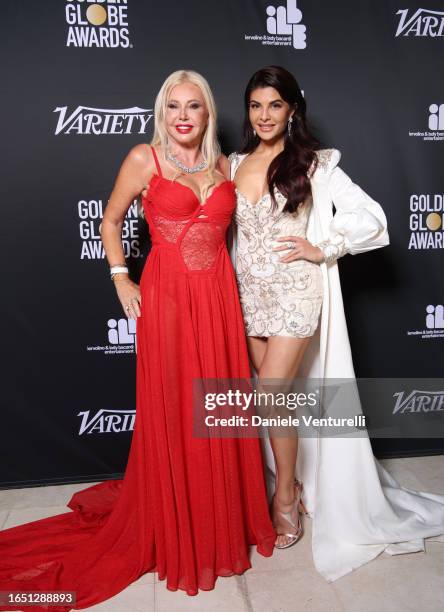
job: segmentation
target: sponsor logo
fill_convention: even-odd
[[[77,202],[77,207],[79,222],[79,234],[81,242],[80,253],[80,260],[105,259],[105,253],[100,233],[101,221],[103,217],[103,202],[101,199],[95,200],[89,200],[83,199]],[[139,235],[139,225],[142,221],[137,212],[137,199],[130,206],[125,217],[122,228],[122,241],[125,257],[139,258],[143,257],[140,246]]]
[[[444,116],[444,104],[440,104],[432,103],[429,107],[429,112],[427,122],[428,131],[409,131],[409,137],[419,137],[426,141],[440,141],[444,140]]]
[[[430,304],[425,307],[425,328],[421,330],[415,330],[406,332],[408,336],[419,336],[423,339],[438,338],[444,338],[444,307],[441,303],[436,305]]]
[[[436,249],[440,249],[444,248],[444,194],[412,194],[410,197],[410,214],[409,223],[410,235],[408,249],[421,250]]]
[[[83,418],[82,419],[79,430],[79,435],[99,433],[117,433],[133,431],[135,422],[136,410],[111,410],[101,409],[96,412],[88,411],[81,412],[77,415]]]
[[[405,37],[411,36],[416,37],[440,37],[444,36],[444,11],[437,11],[419,8],[416,11],[409,15],[409,9],[404,9],[397,11],[396,15],[400,15],[397,30],[394,37],[404,36]]]
[[[89,352],[100,352],[106,355],[110,355],[133,354],[137,352],[137,343],[136,334],[137,320],[130,318],[119,318],[121,319],[110,318],[107,322],[106,338],[107,342],[102,345],[95,345],[87,346],[86,349]]]
[[[417,413],[421,412],[426,413],[431,412],[444,411],[444,391],[427,391],[413,390],[410,392],[400,391],[392,395],[397,398],[392,414]]]
[[[127,0],[67,0],[65,6],[65,18],[67,26],[66,46],[69,47],[132,48],[128,27]]]
[[[444,329],[444,308],[442,304],[434,306],[435,305],[428,305],[426,309],[427,314],[426,317],[426,327],[433,330],[437,329],[442,330]]]
[[[114,134],[146,134],[148,125],[153,116],[153,109],[145,109],[137,107],[122,109],[104,109],[79,106],[68,114],[68,106],[54,108],[53,112],[58,113],[58,119],[55,131],[55,135],[64,134],[91,135]]]
[[[438,104],[431,104],[429,108],[429,115],[428,126],[430,130],[434,130],[436,131],[440,130],[444,130],[444,104],[436,105]]]
[[[270,5],[266,7],[266,26],[267,34],[256,34],[252,35],[248,34],[244,34],[244,40],[260,42],[262,45],[281,46],[291,46],[295,49],[304,49],[307,47],[306,34],[306,26],[301,23],[303,15],[301,10],[298,8],[296,0],[287,0],[286,5]]]

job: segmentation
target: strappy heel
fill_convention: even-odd
[[[295,485],[299,490],[299,497],[298,510],[301,514],[305,515],[309,515],[309,513],[305,506],[304,502],[302,500],[303,483],[295,478]]]
[[[292,526],[296,531],[296,533],[291,533],[277,534],[280,535],[284,535],[291,540],[290,542],[284,545],[280,545],[274,544],[275,548],[282,549],[288,548],[293,545],[299,540],[302,533],[302,525],[299,514],[308,515],[308,512],[301,498],[303,487],[303,483],[295,478],[294,485],[296,490],[295,499],[293,503],[293,506],[290,512],[286,513],[279,511],[274,508],[275,495],[273,495],[272,502],[272,517],[275,512]],[[297,516],[297,524],[295,523],[294,516],[295,512]]]

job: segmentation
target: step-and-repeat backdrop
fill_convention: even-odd
[[[243,89],[252,73],[264,65],[280,64],[294,73],[304,91],[310,118],[323,145],[342,150],[341,167],[383,206],[389,220],[390,247],[339,261],[345,306],[357,377],[441,377],[444,327],[442,282],[444,93],[441,68],[444,42],[444,2],[381,1],[263,0],[168,0],[3,0],[1,10],[2,80],[2,168],[1,195],[3,336],[0,486],[91,480],[120,476],[124,470],[135,418],[135,325],[125,317],[113,289],[98,230],[119,166],[132,146],[152,139],[154,97],[165,78],[175,69],[190,68],[201,72],[210,82],[218,104],[221,143],[226,154],[240,146]],[[123,242],[134,280],[138,280],[150,248],[146,224],[138,218],[134,202],[124,223]],[[444,452],[444,439],[374,439],[374,453],[380,456]],[[396,419],[430,419],[426,405],[410,403],[396,413]],[[436,410],[444,410],[443,402],[434,403]]]

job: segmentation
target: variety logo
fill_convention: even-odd
[[[68,111],[68,106],[54,108],[53,112],[58,113],[58,121],[55,131],[55,135],[72,133],[80,135],[125,134],[146,134],[148,125],[153,116],[153,109],[145,109],[137,107],[122,109],[104,109],[79,106],[69,114]]]
[[[444,248],[444,194],[412,194],[410,197],[410,216],[409,223],[410,235],[408,249],[421,250]]]
[[[283,46],[291,46],[296,49],[304,49],[307,47],[306,38],[306,26],[301,23],[302,19],[302,12],[297,6],[297,0],[287,0],[286,5],[281,5],[277,6],[271,5],[267,6],[266,11],[266,23],[267,35],[263,34],[255,35],[245,35],[243,39],[251,41],[259,41],[262,45]]]
[[[426,37],[440,37],[444,36],[444,12],[419,8],[411,15],[409,15],[409,9],[400,10],[395,14],[400,15],[398,26],[395,37],[403,36]]]
[[[101,345],[87,346],[87,351],[92,352],[101,352],[107,355],[134,354],[137,350],[137,341],[136,337],[137,321],[131,318],[124,318],[116,319],[112,318],[107,321],[107,344]]]
[[[65,17],[68,28],[66,42],[66,47],[74,47],[131,48],[128,26],[127,0],[67,0],[65,7]]]
[[[425,329],[409,331],[407,333],[408,336],[421,336],[422,339],[439,338],[444,338],[444,306],[441,304],[436,305],[430,304],[426,306],[425,313]]]
[[[444,391],[427,391],[413,390],[407,394],[403,391],[398,392],[393,394],[397,399],[393,410],[393,414],[415,413],[424,412],[424,413],[440,411],[444,411]]]
[[[77,207],[79,222],[79,234],[81,242],[80,255],[80,260],[105,259],[105,253],[100,233],[101,223],[103,216],[103,203],[101,199],[97,200],[82,200],[78,202]],[[125,257],[140,258],[143,256],[141,252],[139,237],[139,224],[142,220],[138,215],[136,199],[129,208],[125,217],[122,228],[122,241]]]
[[[444,140],[444,116],[444,104],[440,104],[432,103],[429,107],[429,112],[427,122],[428,131],[416,131],[418,132],[409,131],[409,136],[414,137],[420,137],[425,141],[440,141]]]
[[[98,433],[117,433],[133,431],[135,422],[136,414],[136,410],[108,410],[102,409],[94,413],[90,411],[85,411],[78,414],[82,419],[79,430],[79,435]]]

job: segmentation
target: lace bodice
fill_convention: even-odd
[[[220,250],[225,247],[225,236],[234,207],[233,183],[225,181],[214,188],[204,204],[200,204],[192,189],[178,182],[154,174],[143,202],[145,214],[149,224],[153,247],[168,247],[180,256],[180,260],[188,271],[204,271],[213,269]]]
[[[235,220],[238,230],[238,248],[241,252],[254,254],[258,266],[263,267],[264,275],[267,275],[267,270],[272,266],[276,268],[287,269],[295,266],[297,262],[286,264],[279,263],[279,259],[283,253],[272,251],[273,247],[285,244],[276,242],[277,237],[289,235],[304,237],[305,239],[309,213],[312,204],[311,199],[298,209],[297,214],[282,213],[287,199],[277,190],[275,195],[278,206],[276,210],[272,210],[271,196],[267,193],[257,204],[253,204],[236,188],[237,204],[235,215]],[[291,242],[287,246],[292,247]]]

